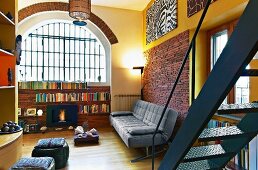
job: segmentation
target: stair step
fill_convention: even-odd
[[[245,132],[241,130],[236,126],[228,126],[228,127],[210,128],[204,129],[200,136],[198,140],[201,142],[207,141],[222,140],[232,138],[234,138],[251,134],[251,132]]]
[[[229,114],[240,113],[244,113],[257,112],[258,110],[258,103],[244,103],[242,104],[222,104],[219,108],[217,112],[219,114]]]
[[[218,170],[219,168],[216,164],[211,161],[205,160],[200,160],[202,161],[198,161],[190,162],[180,163],[176,170]]]
[[[197,161],[201,160],[208,159],[216,158],[224,156],[229,156],[233,153],[229,151],[231,149],[226,149],[221,146],[220,144],[215,144],[217,145],[210,145],[204,146],[192,147],[186,155],[183,162],[190,162]]]
[[[244,70],[241,76],[258,76],[258,69],[246,69],[248,70]]]

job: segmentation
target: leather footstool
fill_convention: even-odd
[[[64,168],[66,166],[69,156],[69,147],[67,143],[64,138],[48,138],[44,139],[40,139],[37,144],[34,148],[32,152],[32,157],[45,157],[43,156],[49,157],[53,157],[55,161],[55,168],[60,169],[60,168]]]
[[[55,170],[55,162],[53,158],[51,157],[30,157],[28,158],[22,158],[11,167],[10,170],[33,170]]]

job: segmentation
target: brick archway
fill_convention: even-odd
[[[26,18],[40,12],[53,11],[68,11],[69,5],[68,3],[60,2],[45,2],[43,3],[38,3],[19,10],[18,14],[19,18],[18,16],[19,23],[20,22]],[[118,43],[118,39],[117,38],[110,28],[108,26],[102,19],[94,14],[92,12],[89,20],[95,24],[105,35],[108,39],[111,45],[112,44]]]

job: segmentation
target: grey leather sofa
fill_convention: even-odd
[[[159,105],[140,100],[137,100],[132,109],[134,111],[124,111],[112,112],[110,116],[110,120],[111,124],[120,136],[126,145],[130,148],[136,148],[145,147],[147,148],[152,145],[152,140],[153,134],[155,130],[161,115],[164,107]],[[177,119],[178,113],[172,109],[168,108],[162,121],[157,134],[155,138],[155,145],[160,145],[164,144],[168,141],[171,136]]]

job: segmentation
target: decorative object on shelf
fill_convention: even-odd
[[[75,132],[76,136],[78,134],[83,134],[84,132],[84,130],[82,126],[78,126],[75,128]]]
[[[21,108],[18,108],[18,116],[21,116]]]
[[[98,76],[98,81],[101,82],[101,75]]]
[[[83,122],[82,126],[85,133],[88,129],[89,127],[89,125],[87,121],[86,120],[85,122]]]
[[[68,129],[69,130],[73,130],[74,129],[73,126],[69,126]]]
[[[9,121],[5,123],[4,123],[2,127],[1,128],[0,134],[14,133],[22,130],[22,128],[14,122],[10,121]]]
[[[160,1],[155,0],[154,4],[147,10],[146,21],[146,44],[148,44],[153,41],[161,37],[171,31],[177,27],[177,0],[173,0],[165,1],[164,0]]]
[[[36,108],[28,108],[27,111],[26,115],[29,116],[35,116],[36,114]]]
[[[37,112],[38,117],[39,116],[42,116],[43,114],[43,112],[40,108]]]
[[[12,84],[12,72],[11,68],[8,68],[7,77],[8,75],[8,86],[11,86]]]
[[[19,34],[16,38],[16,65],[20,65],[21,55],[21,51],[23,50],[21,50],[22,36],[20,35]]]
[[[69,16],[75,19],[77,19],[72,23],[79,26],[85,26],[86,24],[85,20],[89,19],[90,18],[91,10],[91,0],[69,0]]]
[[[14,20],[14,18],[10,12],[9,11],[6,15],[6,17],[12,21]]]
[[[47,128],[46,126],[42,126],[40,129],[40,131],[44,132],[48,129]]]

